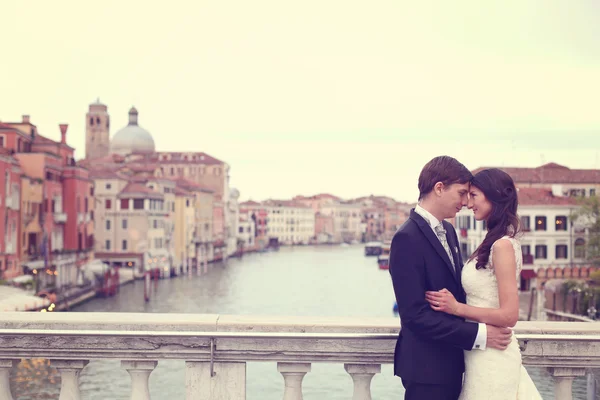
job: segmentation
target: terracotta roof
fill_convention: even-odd
[[[35,135],[34,139],[34,143],[36,142],[46,144],[57,144],[59,143],[55,141],[44,136],[37,134],[39,135]]]
[[[550,190],[539,188],[518,188],[518,199],[521,206],[553,205],[577,205],[577,201],[574,197],[560,196],[554,196]]]
[[[186,190],[193,190],[191,191],[198,190],[207,193],[214,193],[214,190],[211,189],[191,180],[184,178],[173,178],[175,179],[167,178],[176,183],[176,185]]]
[[[156,170],[157,166],[152,164],[127,164],[122,167],[124,168],[128,168],[136,172],[153,172]]]
[[[126,180],[127,178],[119,173],[115,170],[107,169],[90,169],[89,176],[92,179],[121,179]]]
[[[307,209],[313,208],[312,207],[302,204],[296,201],[290,200],[276,200],[270,199],[265,201],[261,204],[268,206],[283,207],[302,208]]]
[[[192,194],[191,192],[182,188],[178,186],[177,186],[174,191],[176,196],[191,196]]]
[[[93,158],[87,158],[81,161],[87,164],[91,165],[114,164],[120,164],[124,161],[124,157],[116,154],[112,154],[104,156]]]
[[[238,205],[242,206],[260,206],[261,204],[255,201],[249,200],[244,202],[243,202]]]
[[[314,200],[327,198],[335,200],[341,200],[341,198],[337,196],[327,193],[321,193],[314,195],[310,196],[306,196],[300,195],[294,197],[293,200]]]
[[[496,167],[508,173],[512,177],[516,184],[523,183],[544,183],[548,184],[559,183],[600,183],[600,170],[596,169],[573,169],[554,163],[548,163],[541,166],[534,168],[506,167]],[[492,167],[481,167],[471,172],[475,174],[485,169],[494,168]]]
[[[159,193],[151,189],[140,183],[131,182],[119,193],[118,197],[122,197],[129,194],[139,194],[149,196],[147,197],[163,198],[162,194]]]
[[[17,129],[10,125],[0,122],[0,129],[6,129],[17,130]]]
[[[224,164],[224,162],[213,157],[205,153],[201,152],[157,152],[153,158],[153,161],[166,164],[175,163],[203,164],[209,165],[220,164]]]

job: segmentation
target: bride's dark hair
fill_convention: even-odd
[[[476,269],[484,269],[488,263],[490,255],[491,248],[494,242],[506,235],[514,237],[520,232],[520,220],[517,214],[518,202],[517,190],[512,179],[508,174],[501,170],[496,168],[481,170],[471,179],[471,185],[476,187],[481,190],[487,199],[492,205],[492,209],[487,219],[487,227],[488,231],[484,240],[471,256],[470,259],[477,258]]]

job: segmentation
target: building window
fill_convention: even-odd
[[[153,220],[153,229],[158,229],[158,220],[154,219],[156,220]]]
[[[105,244],[106,250],[111,250],[111,244],[110,240],[106,240]]]
[[[123,219],[122,222],[122,227],[123,229],[127,229],[128,223],[127,224],[127,219]]]
[[[4,147],[5,146],[4,141],[4,136],[0,136],[0,147]]]
[[[556,250],[555,258],[558,259],[567,259],[567,255],[568,251],[567,249],[567,245],[556,245],[555,251]]]
[[[106,199],[105,202],[105,208],[107,209],[111,209],[112,207],[112,203],[110,199]]]
[[[577,239],[576,239],[574,244],[575,246],[575,250],[574,254],[575,258],[585,258],[586,256],[585,241],[583,238],[579,238]]]
[[[527,255],[531,254],[531,249],[530,245],[522,245],[521,250],[523,255]]]
[[[89,203],[87,196],[84,200],[84,210],[87,214],[88,211]]]
[[[531,230],[530,223],[530,217],[528,216],[521,216],[520,220],[523,231],[525,231],[527,232]]]
[[[596,189],[590,189],[590,196],[595,196],[596,194]]]
[[[239,229],[239,233],[243,233],[244,232],[244,228],[240,226]]]
[[[558,231],[567,231],[567,217],[565,216],[557,216],[555,222],[555,230]]]
[[[144,208],[144,199],[134,199],[133,209],[136,210],[143,210]]]
[[[121,210],[128,210],[129,208],[129,199],[122,199],[121,198],[120,203]]]
[[[112,184],[108,183],[105,185],[106,190],[110,190],[112,186],[110,185]]]
[[[110,220],[106,220],[106,230],[110,230],[111,228],[111,222]]]
[[[127,250],[127,240],[123,240],[122,243],[122,250],[125,251]]]
[[[538,231],[546,231],[546,217],[544,216],[536,216],[535,219],[536,223],[535,230]]]
[[[535,248],[535,253],[536,259],[546,259],[547,257],[547,246],[545,245],[536,245]]]

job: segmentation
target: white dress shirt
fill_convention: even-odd
[[[487,341],[487,329],[486,324],[482,323],[478,323],[478,332],[472,349],[484,350],[486,349]],[[435,231],[435,227],[439,225],[441,221],[440,221],[428,211],[419,205],[417,205],[414,211],[425,219],[429,224],[437,239],[437,234]]]

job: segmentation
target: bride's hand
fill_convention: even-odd
[[[426,300],[429,302],[432,309],[450,314],[456,315],[459,306],[459,302],[455,298],[451,292],[444,288],[439,291],[426,291]]]

